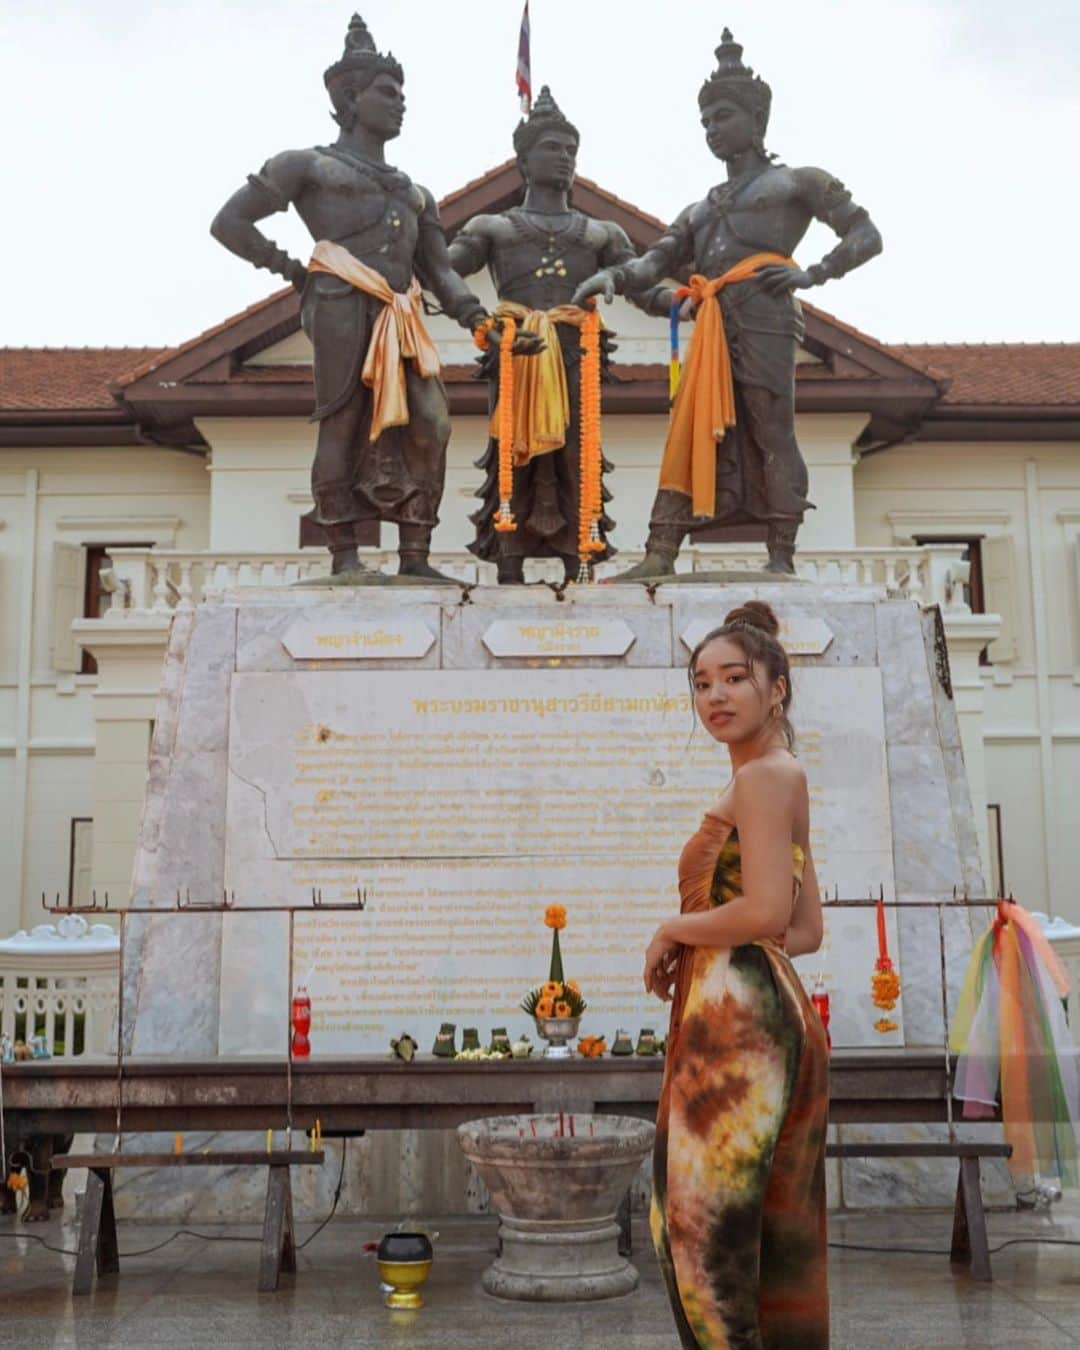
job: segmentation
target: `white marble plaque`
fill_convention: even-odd
[[[818,655],[826,651],[833,640],[834,634],[826,621],[815,615],[797,613],[779,617],[780,627],[779,640],[790,655]],[[705,636],[720,624],[698,619],[688,624],[680,638],[688,651],[692,651]]]
[[[529,620],[497,620],[486,629],[482,639],[485,646],[494,657],[525,657],[572,656],[577,657],[624,656],[634,642],[635,636],[628,624],[621,620],[578,618],[559,621],[548,621],[542,617]]]
[[[294,659],[318,661],[417,658],[424,656],[435,642],[435,636],[422,621],[388,617],[384,620],[353,619],[338,615],[321,619],[317,613],[310,617],[304,616],[292,623],[281,637],[282,644]]]
[[[562,950],[568,977],[577,979],[590,1003],[586,1029],[611,1035],[618,1026],[664,1028],[667,1009],[643,994],[640,977],[644,946],[658,919],[677,908],[677,859],[682,846],[730,775],[726,752],[692,724],[685,672],[666,668],[515,671],[426,671],[325,670],[234,675],[231,698],[226,883],[239,903],[302,902],[313,885],[342,900],[364,884],[371,895],[366,911],[297,918],[296,978],[312,967],[313,1046],[317,1053],[378,1053],[404,1028],[428,1050],[438,1024],[526,1026],[516,1004],[527,988],[546,979],[550,934],[541,921],[547,903],[564,903],[570,912]],[[825,667],[800,670],[794,713],[813,797],[813,848],[822,885],[851,897],[894,886],[879,670]],[[280,1054],[287,1003],[285,919],[230,915],[222,943],[221,1052]],[[873,912],[847,910],[803,975],[823,970],[832,992],[834,1044],[876,1044],[868,983],[875,955]]]

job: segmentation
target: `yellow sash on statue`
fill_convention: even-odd
[[[700,274],[691,275],[687,292],[699,307],[684,372],[674,403],[660,470],[659,486],[691,497],[693,517],[712,518],[716,510],[716,445],[736,421],[734,387],[730,357],[718,294],[724,287],[745,281],[760,269],[772,265],[797,266],[792,259],[776,253],[764,252],[749,256],[718,277],[711,280]]]
[[[425,378],[437,376],[441,370],[437,350],[422,321],[420,283],[414,276],[405,294],[394,292],[383,276],[357,259],[344,247],[326,240],[316,242],[308,270],[332,274],[381,301],[384,307],[376,317],[361,373],[362,382],[374,391],[370,438],[373,442],[388,427],[408,424],[409,418],[404,359],[413,358],[418,373]]]
[[[512,457],[514,466],[521,467],[537,456],[564,447],[570,416],[569,396],[564,360],[555,325],[562,322],[581,328],[588,311],[572,305],[558,306],[548,310],[532,310],[515,302],[501,301],[494,311],[495,317],[512,316],[520,330],[538,334],[545,342],[545,350],[537,356],[514,356],[513,361],[513,383],[514,391]],[[499,437],[497,405],[490,420],[490,436]]]

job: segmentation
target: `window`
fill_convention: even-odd
[[[91,889],[93,832],[93,822],[91,818],[71,818],[70,827],[68,906],[80,906],[90,903]]]
[[[311,513],[305,513],[299,517],[299,548],[314,546],[328,547],[325,529],[311,517]],[[379,547],[381,523],[377,520],[370,520],[359,523],[356,527],[356,542],[361,547]]]
[[[914,542],[918,545],[952,545],[964,547],[963,560],[970,565],[969,579],[963,586],[965,602],[973,613],[986,613],[983,565],[983,535],[914,535]],[[985,666],[992,664],[987,647],[979,654],[979,664]]]
[[[103,584],[102,573],[111,569],[112,561],[108,554],[111,547],[152,548],[152,543],[129,543],[120,545],[94,544],[85,546],[85,575],[82,614],[83,618],[96,619],[104,617],[111,605],[111,591]],[[97,661],[89,652],[83,649],[80,674],[97,674]]]

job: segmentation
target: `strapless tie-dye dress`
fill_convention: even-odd
[[[766,939],[731,949],[683,947],[675,981],[664,1077],[657,1118],[651,1227],[682,1345],[707,1350],[823,1350],[829,1343],[824,1152],[828,1109],[828,1054],[824,1031],[780,940]],[[731,825],[708,813],[683,850],[678,870],[683,913],[707,909],[743,894],[738,836]],[[793,903],[802,879],[803,853],[793,844]]]

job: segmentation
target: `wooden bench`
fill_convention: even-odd
[[[322,1151],[282,1150],[274,1151],[224,1151],[213,1153],[104,1153],[59,1155],[51,1160],[52,1170],[87,1169],[87,1181],[73,1282],[73,1295],[90,1293],[96,1268],[97,1276],[119,1273],[119,1258],[112,1183],[114,1168],[164,1168],[218,1166],[259,1166],[268,1167],[267,1195],[258,1280],[259,1292],[276,1291],[282,1271],[296,1272],[296,1249],[291,1190],[290,1166],[299,1165],[322,1165],[325,1155]]]
[[[957,1142],[933,1143],[833,1143],[826,1146],[826,1157],[845,1158],[875,1157],[886,1158],[956,1158],[960,1162],[955,1202],[950,1258],[953,1263],[970,1266],[972,1278],[981,1281],[992,1281],[992,1276],[980,1179],[980,1158],[985,1157],[1009,1158],[1013,1146],[1003,1143]]]

